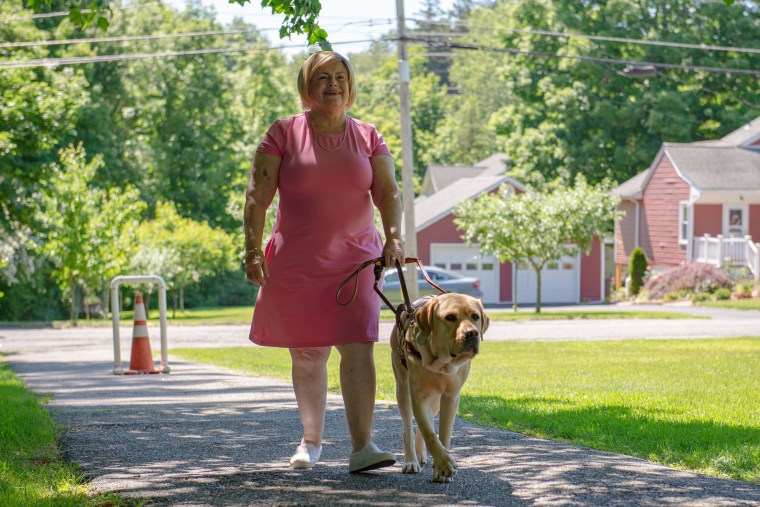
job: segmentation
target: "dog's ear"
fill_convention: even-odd
[[[480,307],[481,325],[481,339],[483,334],[485,334],[485,333],[489,326],[489,319],[484,310],[482,303],[478,299],[478,303]]]
[[[417,324],[424,335],[429,335],[432,331],[432,324],[433,318],[437,304],[437,298],[431,298],[429,301],[415,312],[415,319]]]

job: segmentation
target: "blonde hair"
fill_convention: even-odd
[[[356,98],[356,86],[354,76],[354,72],[348,60],[343,56],[337,53],[330,51],[320,51],[309,56],[303,64],[298,75],[297,84],[302,106],[305,110],[310,108],[311,97],[309,91],[309,85],[313,76],[325,65],[335,61],[341,61],[347,70],[348,85],[349,93],[347,104],[347,109],[352,107]]]

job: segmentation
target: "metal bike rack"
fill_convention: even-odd
[[[119,276],[113,279],[110,284],[111,296],[111,303],[113,326],[114,350],[114,368],[113,373],[119,375],[124,373],[121,360],[120,337],[119,323],[120,319],[119,298],[119,286],[122,284],[135,284],[152,283],[158,285],[158,289],[160,320],[161,358],[161,366],[160,371],[168,374],[171,370],[168,364],[168,359],[166,303],[166,283],[159,275],[137,275],[135,276]]]

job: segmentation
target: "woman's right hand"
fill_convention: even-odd
[[[263,252],[259,250],[247,252],[245,259],[245,270],[247,278],[254,284],[258,286],[266,286],[269,277],[268,264]]]

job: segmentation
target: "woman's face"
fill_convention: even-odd
[[[312,103],[312,108],[346,106],[349,96],[349,87],[348,72],[345,66],[341,61],[337,60],[324,65],[315,72],[311,79],[309,87],[309,92]]]

